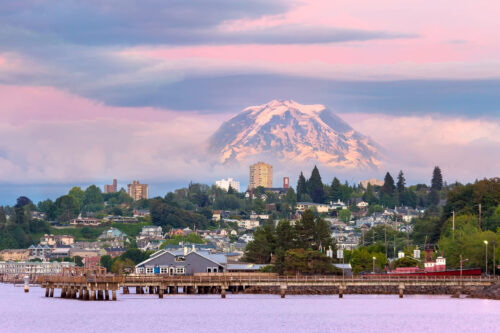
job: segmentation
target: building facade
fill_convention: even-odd
[[[146,184],[140,184],[139,181],[135,180],[131,183],[133,184],[128,184],[128,193],[133,199],[135,201],[143,199],[148,199],[148,185]]]
[[[224,272],[226,271],[227,259],[225,255],[221,254],[212,254],[207,251],[192,251],[188,253],[187,249],[185,247],[183,250],[171,252],[169,251],[161,250],[154,254],[147,260],[136,265],[136,273],[150,275],[154,274],[177,275],[192,275],[195,273],[213,273]]]
[[[116,193],[117,191],[117,179],[113,179],[113,184],[109,185],[104,185],[104,193]]]
[[[223,179],[215,182],[217,187],[225,190],[228,191],[230,187],[237,192],[240,192],[240,183],[239,181],[235,181],[233,178],[229,178],[227,179]]]
[[[260,186],[267,188],[273,188],[273,169],[272,165],[261,162],[256,163],[250,166],[250,170],[249,189],[254,189]]]

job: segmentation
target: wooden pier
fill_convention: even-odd
[[[85,300],[117,300],[117,291],[123,288],[123,294],[129,294],[131,290],[138,294],[154,294],[161,298],[165,295],[181,293],[190,294],[220,294],[221,298],[226,298],[226,292],[237,292],[253,287],[272,288],[279,289],[280,296],[284,299],[288,288],[334,287],[340,299],[350,289],[355,288],[362,291],[378,290],[382,288],[393,290],[402,298],[407,288],[449,288],[460,291],[465,288],[488,286],[499,279],[476,277],[396,277],[392,276],[371,278],[367,276],[355,278],[345,278],[334,276],[279,276],[271,274],[212,273],[199,276],[138,275],[117,276],[102,274],[95,274],[91,276],[74,276],[70,275],[50,276],[39,277],[36,282],[46,290],[45,297],[54,297],[55,289],[60,289],[60,297],[65,298]]]

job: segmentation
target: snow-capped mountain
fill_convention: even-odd
[[[380,164],[377,144],[367,137],[353,130],[349,125],[323,105],[303,105],[291,100],[274,100],[266,104],[249,107],[222,125],[211,138],[209,143],[211,152],[215,153],[221,163],[240,162],[265,155],[287,162],[304,162],[316,161],[329,166],[348,168],[375,168]]]

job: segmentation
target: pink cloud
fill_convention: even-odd
[[[435,116],[407,116],[401,117],[377,114],[345,114],[341,116],[357,130],[369,136],[384,147],[386,151],[386,162],[382,169],[387,169],[392,172],[396,172],[403,168],[412,179],[421,179],[429,175],[429,168],[435,165],[441,166],[446,173],[446,180],[472,181],[477,178],[498,176],[497,166],[500,162],[500,157],[497,153],[500,148],[500,138],[498,134],[500,130],[500,119],[496,118],[488,119],[475,119]]]

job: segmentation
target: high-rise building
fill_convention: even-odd
[[[284,189],[288,189],[289,187],[289,177],[284,177],[283,180],[283,187]]]
[[[104,193],[113,193],[117,192],[117,180],[115,179],[113,179],[113,184],[111,185],[104,185]]]
[[[227,191],[229,190],[229,186],[230,187],[237,192],[240,192],[240,182],[238,181],[236,181],[232,178],[227,178],[229,179],[224,179],[217,181],[216,182],[216,186]]]
[[[142,199],[148,199],[148,185],[146,184],[140,184],[139,181],[135,180],[131,183],[133,184],[128,184],[128,193],[133,199],[135,201]]]
[[[272,165],[267,164],[263,162],[259,162],[250,166],[250,174],[249,189],[254,189],[260,186],[267,188],[273,188],[273,169]]]

